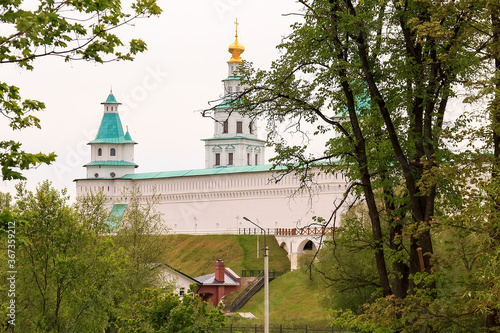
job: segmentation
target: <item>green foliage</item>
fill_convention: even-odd
[[[78,198],[76,205],[69,205],[65,190],[59,191],[51,187],[51,183],[47,181],[40,184],[34,193],[26,190],[24,182],[17,186],[16,202],[12,205],[10,195],[0,194],[0,217],[9,232],[0,239],[2,250],[0,254],[3,264],[0,278],[6,280],[12,269],[16,269],[15,294],[16,306],[15,329],[24,332],[100,332],[113,329],[127,317],[132,322],[144,323],[144,329],[152,329],[147,312],[140,312],[141,305],[151,301],[151,295],[142,293],[143,288],[158,286],[168,294],[173,284],[158,279],[158,270],[152,270],[158,250],[163,254],[166,249],[157,247],[159,243],[146,236],[153,237],[158,230],[159,216],[154,210],[154,205],[139,204],[132,198],[130,210],[125,223],[136,236],[132,242],[125,242],[131,234],[125,232],[118,237],[111,236],[106,223],[109,215],[106,198],[101,192]],[[7,317],[7,305],[12,297],[8,296],[9,283],[0,286],[1,315]],[[15,268],[6,267],[8,257],[7,246],[12,250],[12,235],[15,235]],[[12,327],[4,320],[3,327],[12,331]],[[208,309],[205,313],[211,318],[217,317]]]
[[[6,193],[0,192],[0,209],[1,211],[8,210],[12,207],[11,206],[12,197],[10,193]]]
[[[126,190],[123,195],[130,198],[127,208],[121,220],[108,223],[111,218],[109,211],[106,207],[110,204],[103,192],[90,193],[84,197],[79,197],[76,204],[80,223],[85,226],[86,230],[97,237],[101,238],[103,234],[109,235],[109,240],[113,242],[115,249],[127,260],[120,266],[122,287],[113,293],[113,307],[108,310],[108,319],[111,326],[116,326],[125,318],[132,320],[140,320],[141,316],[135,304],[144,301],[142,291],[146,288],[159,287],[168,292],[173,285],[170,281],[162,281],[160,277],[160,270],[154,268],[163,261],[162,257],[166,255],[168,242],[165,236],[168,232],[164,225],[161,215],[156,209],[158,199],[155,195],[152,199],[142,200],[138,186]],[[110,229],[111,225],[121,225],[116,232]]]
[[[320,270],[334,290],[327,301],[333,308],[346,310],[338,317],[366,330],[391,331],[450,331],[491,330],[500,327],[497,286],[492,276],[498,276],[497,253],[500,232],[498,211],[500,206],[498,180],[500,172],[500,79],[500,26],[498,1],[461,0],[452,2],[423,0],[398,2],[380,1],[303,0],[304,17],[278,47],[283,53],[267,71],[256,70],[248,63],[239,71],[247,88],[236,97],[240,102],[232,105],[242,113],[266,118],[269,130],[268,143],[277,147],[273,164],[286,166],[285,172],[297,172],[305,186],[318,171],[329,173],[341,172],[353,181],[348,193],[364,200],[363,211],[344,218],[332,244],[320,257]],[[326,137],[322,154],[310,154],[309,140],[300,145],[287,141],[279,127],[283,122],[291,132],[304,133],[306,126],[312,126],[316,139]],[[481,102],[470,106],[475,110],[459,117],[450,105],[454,99]]]
[[[67,204],[68,198],[63,191],[52,189],[49,182],[41,183],[35,193],[26,190],[23,183],[18,186],[17,200],[13,209],[14,221],[19,220],[29,221],[24,225],[16,225],[16,236],[25,239],[24,243],[17,242],[16,255],[16,309],[16,330],[28,332],[67,332],[98,331],[107,326],[109,311],[113,309],[113,297],[124,289],[122,268],[126,262],[123,252],[116,249],[109,238],[100,238],[88,230],[87,226],[79,222],[75,210]],[[7,293],[2,293],[2,303],[8,302]]]
[[[130,291],[133,295],[137,295],[145,288],[155,285],[158,275],[157,270],[153,270],[151,265],[161,263],[162,257],[167,251],[168,242],[166,238],[162,236],[168,233],[168,229],[166,228],[160,212],[157,211],[156,206],[158,202],[158,197],[154,195],[151,198],[143,199],[137,185],[132,188],[125,191],[128,191],[123,195],[129,197],[128,206],[122,219],[120,227],[113,237],[116,246],[123,249],[128,257],[134,273],[129,278]]]
[[[380,295],[380,286],[377,280],[376,269],[373,262],[373,251],[366,246],[366,243],[362,243],[358,241],[350,244],[345,243],[341,245],[340,244],[326,243],[325,248],[321,252],[314,276],[315,281],[324,287],[325,291],[321,296],[321,302],[324,307],[333,309],[358,311],[363,305],[379,295]]]
[[[3,180],[21,179],[22,180],[26,178],[19,171],[15,171],[15,169],[26,170],[41,163],[49,164],[55,160],[56,156],[54,153],[47,154],[37,153],[35,154],[31,153],[27,153],[21,149],[21,143],[10,140],[8,141],[0,141],[0,163],[2,166],[2,170]]]
[[[145,50],[145,44],[138,40],[131,40],[129,48],[120,49],[123,43],[114,32],[114,28],[127,24],[137,18],[160,14],[161,10],[154,0],[139,0],[131,3],[130,10],[124,9],[119,1],[102,1],[98,2],[86,0],[70,1],[59,4],[45,0],[37,1],[33,6],[27,7],[22,0],[2,2],[2,13],[0,17],[1,22],[13,29],[13,33],[2,36],[0,47],[0,63],[14,63],[29,70],[33,69],[33,60],[39,57],[51,55],[62,56],[67,60],[80,59],[92,60],[103,63],[105,56],[123,60],[131,60],[133,55]],[[68,13],[74,14],[72,18]]]
[[[199,296],[195,293],[198,286],[192,285],[189,291],[181,296],[155,289],[151,290],[146,288],[143,292],[143,302],[137,306],[140,308],[141,315],[138,319],[132,320],[123,320],[118,325],[119,328],[128,332],[166,332],[193,333],[208,333],[217,332],[217,329],[224,326],[225,322],[224,314],[219,307],[214,307],[206,302],[202,302]]]
[[[0,22],[3,28],[0,38],[0,64],[15,64],[27,70],[34,70],[34,59],[49,56],[63,57],[65,61],[84,60],[102,63],[114,60],[132,60],[135,55],[146,50],[146,43],[139,39],[132,39],[126,47],[115,32],[115,28],[128,24],[135,19],[160,14],[161,10],[155,0],[137,0],[132,2],[129,9],[123,8],[120,1],[108,0],[104,1],[80,0],[65,1],[60,3],[48,0],[41,0],[33,2],[18,0],[8,0],[0,3]],[[0,81],[0,113],[8,119],[13,130],[17,130],[29,127],[41,128],[39,119],[30,113],[45,109],[44,103],[35,100],[21,99],[18,87]],[[26,153],[21,148],[21,143],[9,140],[0,142],[0,162],[3,180],[24,179],[21,171],[40,164],[49,164],[55,160],[56,154]]]
[[[88,230],[93,232],[97,235],[106,234],[110,232],[108,223],[108,219],[110,215],[109,209],[107,209],[108,199],[101,190],[98,192],[90,192],[83,196],[78,196],[74,208],[77,210],[79,223],[85,226]]]

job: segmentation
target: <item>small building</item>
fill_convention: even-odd
[[[215,265],[215,273],[212,273],[194,278],[202,284],[197,293],[206,301],[211,300],[214,306],[218,305],[223,296],[227,295],[241,288],[241,278],[233,271],[230,268],[226,267],[223,261],[220,258]]]
[[[179,271],[167,264],[156,264],[154,268],[160,270],[158,278],[161,285],[169,284],[173,284],[175,288],[174,288],[173,292],[180,296],[187,292],[193,283],[197,285],[199,289],[202,283],[196,279],[189,276]]]

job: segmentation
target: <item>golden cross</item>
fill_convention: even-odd
[[[237,32],[238,24],[239,24],[237,20],[237,17],[235,21],[235,23],[234,21],[236,28],[236,35],[237,37]]]

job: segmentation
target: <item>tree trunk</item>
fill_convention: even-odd
[[[490,3],[492,32],[492,48],[491,50],[495,68],[494,79],[493,83],[495,90],[494,98],[492,104],[492,123],[493,131],[494,153],[493,178],[497,178],[499,176],[500,168],[500,163],[499,159],[500,155],[500,17],[499,19],[500,11],[500,4],[492,2]]]
[[[498,183],[500,176],[500,16],[500,4],[492,0],[489,5],[492,29],[492,42],[491,53],[494,63],[494,68],[495,72],[493,76],[493,85],[495,88],[494,96],[491,107],[491,117],[493,133],[493,146],[494,153],[492,171],[492,183]],[[494,200],[494,210],[492,215],[490,218],[495,225],[490,228],[490,232],[496,240],[497,242],[500,241],[497,236],[499,227],[497,221],[498,213],[500,210],[500,200],[497,196]],[[493,308],[487,313],[486,322],[486,327],[491,328],[500,326],[499,318],[497,310]]]
[[[389,228],[389,245],[391,250],[395,253],[399,253],[404,250],[404,248],[401,240],[396,240],[397,237],[402,235],[403,229],[402,221],[404,217],[405,213],[394,214],[396,211],[396,207],[393,199],[395,195],[393,189],[388,186],[383,186],[385,208],[389,219],[390,230]],[[392,287],[394,295],[398,298],[406,298],[408,291],[408,283],[409,273],[408,266],[401,260],[395,260],[393,263],[393,271],[395,275]],[[384,183],[386,179],[387,170],[381,171],[382,177],[382,182]]]
[[[375,250],[375,257],[379,281],[382,287],[384,296],[390,296],[392,292],[389,281],[383,246],[383,237],[379,214],[374,195],[369,172],[367,165],[367,159],[365,141],[357,117],[355,107],[354,97],[348,83],[344,80],[342,83],[343,90],[347,100],[349,115],[355,138],[356,139],[355,148],[358,164],[360,168],[361,177],[361,181],[369,213],[372,229],[372,234]]]

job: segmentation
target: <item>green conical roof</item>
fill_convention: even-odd
[[[110,94],[108,96],[106,101],[100,104],[122,104],[118,102],[117,101],[112,92],[110,92]]]
[[[131,143],[137,144],[132,139],[128,131],[124,136],[123,128],[118,113],[104,113],[99,130],[96,139],[90,142],[91,143]]]
[[[105,112],[102,119],[97,136],[93,141],[89,142],[89,144],[98,143],[131,143],[136,144],[136,142],[132,140],[130,134],[127,132],[125,135],[124,133],[120,118],[118,113],[109,113]],[[113,94],[111,92],[108,97],[106,102],[100,104],[122,104],[117,102]]]

